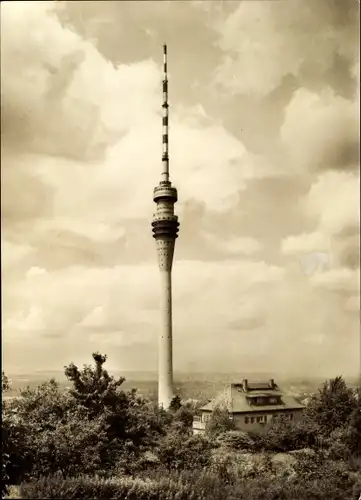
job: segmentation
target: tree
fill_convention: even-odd
[[[231,431],[225,432],[219,435],[217,439],[217,443],[221,446],[228,449],[233,450],[253,450],[255,445],[253,438],[246,432],[239,431],[233,430],[235,431]]]
[[[168,470],[181,470],[186,469],[190,470],[201,469],[210,465],[211,461],[211,456],[212,444],[210,440],[202,436],[192,436],[186,439],[185,440],[183,435],[178,433],[170,433],[160,443],[157,454],[160,461]]]
[[[352,389],[348,387],[342,376],[337,377],[325,382],[319,391],[311,397],[307,405],[305,412],[305,416],[319,426],[322,433],[327,436],[334,430],[343,426],[348,425],[351,415],[356,406],[356,400],[355,395]]]
[[[355,396],[356,402],[355,407],[350,415],[348,443],[350,451],[356,455],[361,456],[361,386],[356,391]]]
[[[182,405],[181,403],[181,399],[179,395],[175,395],[177,396],[174,396],[170,404],[169,409],[170,411],[175,412],[180,409]]]
[[[108,374],[107,370],[102,367],[108,357],[97,352],[92,355],[95,365],[95,369],[89,365],[85,365],[81,371],[73,362],[65,368],[65,375],[73,385],[69,392],[73,396],[77,403],[87,409],[90,417],[96,416],[107,410],[115,409],[120,404],[126,405],[128,401],[125,392],[118,390],[125,380],[123,377],[116,379]]]
[[[2,371],[2,391],[5,392],[10,390],[11,386],[10,382],[7,376],[6,376],[4,371]]]
[[[125,379],[121,377],[116,379],[108,374],[104,367],[107,357],[97,352],[92,355],[96,367],[85,365],[81,370],[72,363],[65,368],[65,375],[73,385],[69,392],[79,406],[85,409],[88,413],[88,418],[92,419],[102,415],[106,424],[106,433],[112,445],[111,449],[115,453],[123,449],[125,442],[129,441],[136,447],[152,446],[155,436],[162,433],[162,412],[154,411],[149,403],[143,398],[138,395],[135,389],[127,392],[120,389]]]
[[[289,421],[284,418],[280,418],[277,422],[273,423],[270,427],[265,429],[264,433],[259,436],[263,448],[270,451],[285,452],[305,448],[314,447],[316,443],[318,429],[317,426],[310,421],[303,421],[295,423]]]
[[[180,426],[180,430],[188,430],[192,428],[193,418],[196,414],[196,410],[193,409],[182,405],[174,414],[174,422],[175,424]]]
[[[77,405],[73,397],[66,391],[61,391],[57,382],[53,379],[34,388],[27,388],[21,391],[21,397],[8,404],[9,414],[9,420],[7,445],[11,452],[9,469],[12,473],[13,478],[21,477],[25,472],[34,476],[61,471],[64,476],[80,473],[93,473],[100,468],[108,443],[105,431],[104,417],[99,416],[90,420],[85,409]],[[23,457],[27,458],[25,467]]]
[[[235,430],[235,425],[233,420],[229,412],[226,408],[216,407],[213,411],[210,419],[207,424],[206,429],[207,433],[212,434],[220,434],[228,431]]]

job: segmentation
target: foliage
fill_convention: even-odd
[[[115,479],[103,479],[95,477],[81,477],[65,479],[58,475],[51,477],[43,477],[36,481],[21,486],[20,492],[23,499],[43,498],[46,499],[64,498],[68,499],[89,498],[96,498],[109,499],[116,498],[120,500],[187,500],[192,498],[192,486],[170,478],[164,478],[158,481],[144,480],[127,478]]]
[[[27,388],[21,392],[22,398],[3,405],[3,420],[2,443],[3,450],[2,479],[6,486],[23,481],[20,494],[25,498],[92,498],[202,500],[280,500],[323,499],[336,500],[356,498],[361,486],[360,460],[361,422],[360,393],[354,394],[340,377],[327,382],[311,400],[306,411],[306,419],[298,423],[281,420],[258,434],[236,431],[226,407],[217,407],[213,412],[204,435],[191,435],[192,420],[197,411],[197,405],[182,403],[178,396],[173,399],[170,411],[163,410],[138,395],[136,390],[122,391],[123,378],[114,378],[103,368],[107,357],[95,352],[93,356],[94,365],[80,368],[71,363],[64,372],[71,384],[70,390],[62,392],[54,379],[33,389]]]
[[[116,410],[120,403],[127,403],[126,393],[118,390],[125,380],[123,377],[116,379],[108,374],[107,370],[102,367],[106,361],[107,356],[94,352],[92,356],[95,363],[95,369],[89,365],[85,365],[81,371],[73,362],[65,368],[65,374],[68,379],[73,385],[69,392],[80,406],[84,407],[88,410],[90,419],[110,409]]]
[[[73,386],[69,392],[74,399],[77,405],[87,410],[89,419],[103,416],[106,423],[106,430],[108,439],[118,446],[130,439],[137,446],[144,446],[153,444],[156,437],[163,432],[162,423],[162,413],[156,411],[142,398],[138,396],[135,389],[128,392],[122,391],[120,387],[125,379],[121,376],[118,380],[109,375],[103,366],[108,356],[94,353],[93,358],[96,367],[85,365],[81,371],[72,362],[65,370],[65,376],[72,382]]]
[[[174,412],[172,421],[172,425],[173,429],[178,429],[179,432],[184,432],[191,431],[192,428],[193,418],[196,414],[197,410],[183,404],[178,410]]]
[[[210,419],[207,423],[206,430],[208,434],[213,435],[218,435],[224,432],[230,431],[235,429],[234,421],[230,417],[230,413],[226,408],[216,407],[212,412]]]
[[[126,393],[117,390],[123,379],[116,381],[102,368],[105,358],[95,353],[96,368],[86,367],[80,372],[73,364],[66,372],[74,384],[70,391],[61,392],[55,380],[51,380],[33,389],[27,388],[20,393],[22,397],[12,402],[11,407],[16,413],[18,421],[25,430],[25,442],[18,446],[20,456],[27,450],[32,457],[32,474],[36,476],[61,471],[64,476],[100,472],[105,473],[116,466],[117,462],[129,451],[127,445],[140,448],[153,444],[157,436],[163,432],[163,414],[157,412],[133,391]]]
[[[233,450],[253,450],[255,446],[255,442],[249,433],[244,432],[240,431],[228,431],[219,435],[216,440],[217,444],[226,448]]]
[[[2,391],[5,392],[10,390],[11,386],[10,381],[7,376],[6,376],[4,371],[2,371]]]
[[[342,376],[337,377],[325,382],[319,391],[311,397],[307,405],[305,413],[306,417],[319,426],[320,430],[323,435],[328,435],[337,428],[348,425],[350,418],[357,404],[357,400],[352,389],[348,387]]]
[[[309,421],[303,421],[294,423],[282,418],[280,418],[278,422],[273,423],[270,427],[266,429],[264,433],[258,436],[258,446],[265,450],[277,452],[283,452],[316,446],[317,442],[317,435],[318,429],[316,425]]]
[[[361,457],[361,387],[359,387],[356,392],[355,396],[356,402],[355,407],[352,412],[350,416],[349,425],[349,432],[347,442],[350,452],[360,457]]]
[[[25,427],[17,422],[9,410],[7,405],[3,404],[2,413],[2,443],[1,447],[2,453],[2,496],[8,493],[8,486],[20,483],[27,475],[31,469],[32,465],[32,458],[30,450],[26,447],[26,440],[27,436]]]
[[[182,434],[175,433],[169,435],[163,440],[161,442],[158,448],[157,455],[161,463],[169,470],[173,469],[178,470],[190,469],[193,470],[208,466],[211,461],[211,455],[212,443],[205,437],[197,435],[184,439]]]
[[[110,479],[106,480],[95,477],[82,476],[75,478],[62,479],[61,475],[45,477],[29,483],[21,485],[20,493],[23,499],[42,498],[110,498],[116,498],[120,500],[249,500],[322,500],[334,500],[357,499],[357,484],[344,477],[329,475],[327,469],[322,469],[317,477],[312,479],[288,478],[275,480],[267,477],[249,477],[245,479],[235,477],[231,484],[209,470],[205,469],[200,471],[172,471],[168,473],[161,472],[153,475],[152,479],[145,480],[126,478]]]
[[[22,430],[22,440],[17,439],[16,447],[20,455],[27,453],[31,458],[31,473],[36,476],[47,473],[51,474],[59,470],[65,475],[97,471],[105,453],[107,442],[103,417],[99,417],[89,420],[86,410],[81,407],[77,407],[72,397],[67,393],[61,392],[58,385],[53,379],[34,389],[27,388],[22,393],[22,398],[17,399],[9,405],[16,416],[17,428]]]
[[[179,395],[175,395],[177,396],[174,396],[170,404],[169,409],[171,411],[175,412],[180,409],[182,405],[181,403],[181,399]]]

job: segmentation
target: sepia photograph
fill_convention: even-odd
[[[360,2],[353,0],[3,0],[0,7],[1,87],[1,197],[2,499],[229,500],[361,500],[360,181]]]

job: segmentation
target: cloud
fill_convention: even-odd
[[[318,178],[311,188],[308,194],[304,200],[306,210],[310,215],[318,218],[320,226],[327,234],[334,235],[338,234],[346,227],[358,227],[360,222],[359,207],[359,176],[345,172],[328,172]]]
[[[358,117],[356,103],[346,99],[329,89],[325,89],[318,93],[302,88],[295,92],[285,111],[285,119],[280,131],[283,142],[288,150],[292,169],[316,171],[335,170],[355,170],[359,164],[359,146]]]
[[[158,271],[155,265],[138,264],[133,266],[120,266],[110,269],[72,268],[50,273],[33,268],[27,273],[25,280],[18,284],[18,293],[15,304],[16,312],[7,317],[4,310],[3,338],[14,346],[22,341],[24,347],[29,343],[42,342],[49,338],[56,342],[69,342],[65,339],[77,336],[78,342],[105,348],[104,338],[109,343],[112,338],[117,345],[154,343],[158,322]],[[260,286],[267,295],[267,288],[283,279],[283,269],[267,266],[264,262],[228,261],[216,264],[191,261],[178,261],[174,271],[174,297],[175,341],[177,345],[177,362],[182,367],[189,346],[189,342],[195,333],[203,338],[207,333],[217,340],[230,322],[242,335],[242,330],[252,329],[255,321],[260,321],[261,310],[253,300],[258,301],[256,291]],[[57,352],[48,352],[48,363],[56,362]],[[253,293],[255,298],[247,299],[247,293]],[[135,356],[134,362],[139,365]]]
[[[355,273],[358,269],[356,238],[359,232],[356,157],[347,157],[355,142],[353,105],[358,68],[353,44],[356,16],[350,16],[346,7],[333,2],[297,3],[257,2],[221,4],[214,2],[208,12],[170,2],[152,8],[129,3],[103,2],[94,3],[6,2],[2,8],[2,149],[3,349],[6,365],[23,370],[89,361],[91,352],[99,349],[111,355],[110,366],[120,369],[155,369],[159,318],[159,278],[150,225],[154,205],[151,194],[159,178],[161,152],[161,45],[165,38],[170,46],[170,140],[171,178],[180,193],[176,208],[181,224],[174,265],[174,352],[176,369],[241,370],[342,371],[359,365],[355,357]],[[315,275],[302,272],[300,257],[310,252],[329,252],[332,264]],[[213,86],[212,73],[217,73],[221,87]],[[219,35],[220,47],[213,44]],[[229,69],[223,65],[229,56]]]
[[[31,254],[35,250],[30,245],[26,245],[18,244],[8,241],[2,238],[1,241],[2,267],[5,269],[10,269],[8,268],[18,265],[26,257]]]
[[[3,8],[2,25],[3,40],[2,49],[3,70],[2,75],[3,110],[5,138],[10,139],[14,133],[19,139],[19,125],[21,136],[27,147],[35,151],[82,160],[101,159],[107,147],[120,137],[134,122],[143,122],[154,112],[158,86],[159,72],[155,64],[151,61],[115,67],[100,55],[94,46],[69,29],[62,27],[56,16],[56,4],[38,2],[29,8],[23,1],[17,7],[7,3]],[[28,28],[29,16],[34,30]]]
[[[318,251],[324,251],[329,249],[330,245],[330,239],[325,233],[321,232],[314,232],[310,233],[305,233],[298,235],[292,236],[288,236],[281,241],[281,251],[286,255],[300,254]]]
[[[312,284],[317,287],[323,287],[328,290],[337,292],[343,294],[354,294],[359,291],[359,272],[354,270],[346,269],[333,269],[321,274],[314,275],[311,280]]]
[[[360,295],[356,295],[349,297],[346,301],[345,305],[345,309],[348,311],[354,312],[358,313],[359,316],[360,312]]]
[[[301,200],[300,206],[304,214],[312,220],[315,230],[311,232],[305,232],[284,237],[281,242],[281,250],[284,255],[295,256],[303,254],[310,255],[315,252],[322,252],[326,254],[330,267],[342,268],[358,270],[360,265],[359,242],[359,228],[360,224],[359,207],[359,176],[350,172],[334,171],[329,171],[320,175],[311,186],[309,191]]]
[[[241,2],[237,10],[229,15],[228,19],[217,27],[221,37],[219,43],[225,54],[223,61],[215,73],[215,82],[228,91],[236,93],[255,93],[262,96],[271,92],[281,85],[284,78],[291,74],[299,82],[299,86],[310,85],[316,87],[325,82],[329,85],[331,81],[335,86],[340,85],[338,73],[340,66],[344,65],[343,83],[350,78],[349,71],[357,56],[356,46],[358,29],[357,25],[358,7],[355,1],[346,1],[341,5],[336,1],[322,0],[318,2],[295,0],[291,2],[281,1],[264,3],[260,1],[248,2]]]
[[[253,255],[260,251],[260,244],[255,238],[237,237],[230,238],[226,239],[222,239],[210,233],[204,233],[204,237],[211,247],[220,252],[224,255],[233,255],[237,256],[244,255]]]

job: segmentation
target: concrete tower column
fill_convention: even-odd
[[[163,91],[163,116],[162,120],[163,130],[162,140],[163,144],[161,180],[158,186],[154,188],[153,200],[157,205],[157,209],[153,217],[152,226],[153,236],[156,240],[158,263],[160,274],[160,317],[158,359],[158,398],[159,406],[168,409],[174,395],[173,390],[173,369],[172,346],[172,280],[171,276],[175,243],[179,227],[178,217],[174,213],[174,205],[177,201],[177,190],[172,185],[169,179],[169,155],[168,146],[169,142],[168,125],[168,90],[167,67],[167,49],[164,45],[164,68]]]
[[[172,294],[171,271],[165,270],[160,272],[160,282],[161,286],[160,295],[160,300],[161,322],[159,335],[158,358],[159,371],[158,390],[158,399],[161,406],[168,408],[174,396],[173,389],[173,371],[172,342]]]

